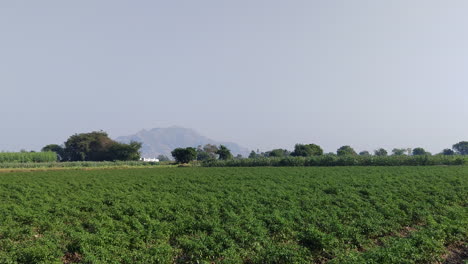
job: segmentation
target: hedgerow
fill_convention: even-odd
[[[466,164],[466,156],[445,156],[441,155],[433,156],[424,155],[414,156],[357,156],[359,155],[349,156],[321,155],[322,156],[302,157],[268,158],[252,158],[242,159],[220,160],[209,160],[202,163],[202,166],[207,167],[252,167],[271,166],[275,167],[292,166],[290,167],[299,166],[419,166],[442,165],[461,165]]]

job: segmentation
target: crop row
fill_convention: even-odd
[[[468,166],[441,166],[437,167],[365,167],[225,168],[194,168],[103,170],[80,170],[0,173],[0,263],[247,263],[251,264],[270,263],[434,263],[440,260],[449,245],[468,242],[468,215],[466,199],[468,195]]]
[[[50,152],[0,152],[0,164],[3,163],[10,163],[14,162],[18,163],[37,162],[53,162],[57,161],[57,154],[54,152],[48,151]]]

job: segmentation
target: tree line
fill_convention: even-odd
[[[127,144],[117,142],[111,139],[105,131],[95,131],[90,133],[75,134],[69,137],[62,145],[52,144],[46,146],[42,148],[43,152],[51,151],[56,153],[59,161],[126,161],[139,160],[142,143],[133,141]],[[336,153],[324,153],[323,149],[317,144],[295,144],[293,152],[286,149],[274,149],[266,152],[252,151],[247,158],[253,159],[258,158],[312,157],[324,155],[347,156],[375,156],[379,157],[392,156],[428,156],[433,154],[420,147],[414,148],[393,148],[390,155],[383,147],[376,150],[371,154],[369,151],[362,151],[358,153],[348,144],[337,149]],[[226,146],[222,145],[217,146],[212,144],[207,144],[203,146],[199,145],[197,148],[191,147],[174,149],[171,153],[177,163],[188,163],[194,160],[197,160],[202,162],[216,160],[244,159],[241,155],[233,156],[231,152]],[[446,156],[459,155],[468,155],[468,141],[461,141],[437,154]],[[168,160],[168,158],[160,155],[160,160]]]
[[[308,157],[322,156],[322,155],[343,157],[350,156],[374,156],[378,157],[395,156],[431,156],[431,153],[420,147],[414,148],[393,148],[390,155],[384,148],[377,149],[372,153],[366,151],[362,151],[358,153],[350,146],[348,144],[337,149],[336,153],[324,153],[323,149],[318,145],[314,144],[295,144],[293,152],[286,149],[275,149],[265,152],[256,151],[251,151],[248,157],[249,159],[266,158]],[[204,146],[182,148],[176,148],[171,153],[177,162],[182,163],[188,163],[194,160],[204,161],[240,159],[244,158],[238,154],[235,158],[226,146],[221,145],[219,146],[208,144]],[[450,148],[445,149],[436,155],[452,156],[453,155],[468,155],[468,141],[462,141],[455,144]]]
[[[374,150],[373,154],[370,152],[365,150],[358,153],[348,144],[337,149],[336,153],[331,152],[326,155],[348,156],[352,155],[369,156],[373,155],[376,156],[400,156],[405,155],[409,156],[426,155],[431,155],[433,154],[420,147],[414,148],[393,148],[390,155],[386,149],[382,148]],[[315,144],[296,144],[293,151],[291,152],[285,149],[274,149],[270,151],[260,153],[259,151],[252,151],[249,156],[249,158],[269,157],[286,157],[290,156],[297,157],[307,157],[324,155],[323,149],[319,146]],[[468,155],[468,141],[461,141],[461,142],[454,144],[451,149],[448,148],[435,155]]]
[[[226,146],[222,145],[218,146],[210,144],[207,144],[204,146],[199,145],[196,149],[192,147],[182,148],[178,148],[174,149],[171,153],[175,160],[180,163],[188,163],[194,160],[202,161],[215,160],[219,159],[220,160],[229,160],[234,158],[230,150]],[[241,158],[241,156],[237,156],[236,158]]]

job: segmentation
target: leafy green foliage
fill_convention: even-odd
[[[171,153],[172,155],[178,163],[188,163],[191,161],[195,160],[197,156],[197,152],[196,152],[195,148],[189,147],[187,148],[178,148],[174,149]]]
[[[288,150],[284,149],[274,149],[268,152],[268,154],[269,157],[285,157],[290,155],[290,152]]]
[[[346,146],[348,145],[340,147],[337,151],[337,155],[340,156],[348,156],[357,155],[357,154],[353,148],[349,146]]]
[[[252,150],[249,155],[248,158],[253,159],[253,158],[257,158],[258,156],[258,154],[254,151]]]
[[[375,156],[387,156],[388,154],[388,153],[385,149],[381,148],[380,148],[374,151],[374,153]],[[397,152],[399,152],[398,150]]]
[[[222,160],[229,160],[233,158],[233,157],[230,151],[226,146],[222,145],[221,144],[216,152],[219,156],[219,159]]]
[[[305,157],[266,158],[261,158],[221,161],[223,160],[214,160],[203,162],[201,166],[212,167],[246,167],[269,166],[274,166],[278,167],[285,166],[421,166],[444,165],[462,165],[467,163],[467,159],[463,156],[446,156],[442,155],[430,156],[426,155],[418,156],[409,156],[405,155],[401,156],[371,156],[355,155],[339,156],[326,154],[328,155]]]
[[[195,158],[199,161],[203,161],[212,159],[216,159],[218,156],[217,151],[218,153],[218,147],[215,145],[210,144],[206,144],[206,145],[202,147],[200,144],[197,149],[197,158]]]
[[[412,152],[412,155],[426,155],[428,154],[423,148],[419,147],[415,148],[414,148]]]
[[[444,149],[441,154],[444,155],[455,155],[455,152],[451,149]]]
[[[43,162],[53,162],[57,161],[58,158],[56,153],[51,151],[48,151],[44,152],[0,152],[0,164],[3,163],[18,163],[16,162],[25,163],[29,163],[34,162],[32,163]]]
[[[401,155],[405,155],[405,152],[408,150],[404,148],[394,148],[392,151],[392,155],[401,156]]]
[[[67,260],[83,263],[341,263],[437,263],[449,244],[468,242],[468,213],[466,209],[466,198],[468,194],[468,166],[451,167],[364,167],[303,168],[222,168],[147,169],[85,171],[81,170],[1,174],[0,193],[0,263],[63,263]]]
[[[128,144],[119,143],[109,138],[107,133],[102,131],[96,131],[89,133],[84,133],[72,135],[65,143],[64,156],[62,160],[73,161],[104,161],[127,160],[136,160],[140,159],[140,155],[139,151],[142,145],[140,142],[131,142]]]
[[[108,155],[106,159],[104,160],[109,160],[130,161],[135,161],[140,159],[140,155],[139,151],[142,147],[142,143],[136,142],[131,142],[128,144],[119,143],[115,142],[109,147],[108,151]]]
[[[461,141],[460,143],[454,144],[452,148],[459,154],[464,155],[468,155],[468,141]]]
[[[57,156],[58,161],[60,161],[64,160],[66,156],[64,147],[56,144],[49,144],[42,148],[41,152],[54,152],[58,155]]]
[[[301,157],[318,156],[323,154],[323,151],[321,147],[315,144],[296,144],[294,150],[291,154],[291,156]]]

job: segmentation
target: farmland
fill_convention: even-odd
[[[466,246],[468,235],[468,166],[426,166],[422,167],[343,167],[177,168],[102,170],[89,171],[79,170],[0,173],[0,263],[197,263],[330,263],[436,263],[449,254],[448,249]]]
[[[27,163],[48,162],[53,162],[57,161],[57,154],[54,152],[0,152],[0,165],[4,163],[13,163],[11,162],[20,163]]]

